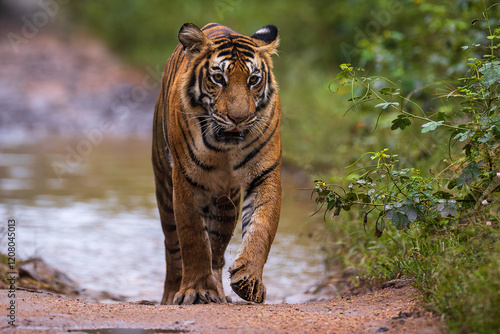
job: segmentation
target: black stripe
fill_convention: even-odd
[[[217,46],[216,51],[225,49],[229,49],[233,47],[233,43],[231,41],[227,41],[227,39],[224,43]]]
[[[164,172],[165,168],[165,164],[166,165],[164,161],[166,159],[162,159],[157,155],[155,159],[155,157],[152,159],[154,168],[155,169],[160,172]]]
[[[278,159],[272,166],[265,170],[260,174],[252,180],[248,187],[247,192],[245,195],[245,201],[253,192],[253,191],[265,181],[271,172],[275,170],[278,166],[280,162],[280,158],[278,158]]]
[[[181,126],[180,127],[186,142],[190,143],[189,142],[193,143],[193,147],[196,148],[196,146],[195,141],[191,132],[190,129],[189,121],[188,120],[185,113],[177,113],[177,119],[180,125],[182,124],[183,121],[184,127]],[[186,129],[188,133],[188,135],[186,135],[184,131]],[[180,118],[182,115],[182,122]],[[188,139],[189,136],[189,141]]]
[[[238,50],[239,53],[247,57],[248,58],[254,58],[255,54],[254,52],[251,52]]]
[[[213,146],[208,140],[207,135],[209,126],[207,122],[206,117],[198,117],[198,121],[200,125],[200,129],[203,141],[205,147],[211,150],[219,153],[222,152],[227,152],[230,150],[228,149],[224,149]]]
[[[279,122],[276,122],[276,125],[274,129],[270,135],[263,143],[248,154],[240,163],[233,167],[233,170],[236,170],[242,167],[256,156],[268,142],[272,139],[278,127]]]
[[[265,201],[256,206],[252,209],[252,213],[245,216],[249,216],[251,217],[255,211],[256,210],[261,207],[267,203],[269,202],[267,201]],[[243,207],[242,211],[244,211],[250,208],[252,208],[254,203],[252,202]]]
[[[191,142],[193,143],[193,147],[196,148],[196,146],[194,138],[191,132],[190,125],[189,127],[188,117],[187,119],[186,114],[182,113],[183,118],[185,126],[186,130],[187,129],[190,141]]]
[[[197,166],[206,171],[210,171],[216,169],[214,168],[216,167],[207,165],[200,161],[193,151],[190,144],[189,145],[188,139],[185,133],[183,128],[181,126],[181,132],[183,135],[188,152],[189,155],[191,159],[195,164]]]
[[[221,25],[217,23],[213,23],[213,24],[208,25],[202,28],[201,30],[204,31],[217,26],[221,26]]]
[[[174,254],[178,253],[179,251],[180,253],[180,248],[170,249],[167,248],[168,252],[173,255]]]
[[[174,224],[167,224],[169,225],[164,225],[163,229],[167,232],[175,232],[177,230],[177,226]]]
[[[173,149],[173,153],[175,154],[177,161],[178,164],[181,171],[182,175],[187,182],[193,186],[201,189],[207,191],[208,189],[204,186],[193,181],[187,174],[185,170],[185,167],[181,164],[179,154],[178,156],[177,150]]]
[[[262,61],[263,74],[265,77],[265,84],[263,89],[263,93],[259,98],[263,95],[264,95],[264,97],[258,106],[257,105],[256,112],[257,112],[261,111],[266,108],[271,100],[272,99],[270,97],[274,94],[275,90],[271,83],[271,76],[268,70],[266,63]],[[270,89],[269,90],[267,96],[266,93],[266,88]]]
[[[269,90],[269,95],[263,99],[261,103],[257,106],[256,111],[257,112],[259,112],[265,109],[269,104],[271,100],[270,96],[275,92],[274,88],[270,87]]]
[[[163,197],[162,194],[159,193],[159,190],[157,190],[156,193],[157,199],[157,203],[161,209],[163,211],[167,213],[173,214],[174,212],[173,207],[165,202]]]
[[[244,216],[242,220],[242,237],[243,239],[246,233],[246,230],[249,225],[254,214],[257,209],[261,207],[267,203],[267,201],[260,204],[253,208],[251,213]],[[252,207],[254,203],[252,202],[253,203],[248,204],[244,207],[242,211],[251,207]]]
[[[222,57],[231,55],[232,51],[231,53],[231,50],[225,50],[220,52],[219,51],[218,56],[221,56]],[[215,68],[219,69],[218,67]]]
[[[253,207],[253,203],[251,203],[246,205],[242,208],[242,212],[243,212],[252,207]]]
[[[234,40],[226,41],[228,40],[222,41],[221,39],[222,44],[221,44],[216,47],[216,51],[223,51],[225,55],[230,53],[234,55],[235,51],[242,53],[248,57],[254,57],[255,55],[255,45],[245,40],[239,40]],[[230,49],[231,51],[228,50]]]
[[[208,60],[199,71],[198,74],[198,87],[200,95],[198,98],[198,103],[200,104],[204,103],[202,102],[203,92],[203,78],[205,77],[205,73],[208,72]]]
[[[241,44],[247,46],[256,47],[256,44],[250,39],[243,36],[238,36],[232,39],[235,44]]]
[[[166,142],[166,147],[161,144],[157,142],[155,145],[153,154],[152,159],[155,166],[158,170],[163,171],[165,166],[171,167],[168,163],[169,149],[168,142]],[[164,140],[161,141],[164,142]]]
[[[196,77],[197,77],[194,71],[193,71],[191,75],[191,76],[188,87],[188,94],[190,99],[189,100],[192,107],[196,107],[196,106],[200,105],[200,101],[199,103],[198,98],[193,92],[192,89],[196,84]]]
[[[254,139],[249,143],[242,148],[242,150],[244,150],[251,146],[261,138],[259,137],[257,137]],[[262,133],[266,133],[271,123],[267,123]],[[269,118],[272,119],[274,115],[275,110],[273,109],[271,114]]]
[[[228,40],[228,36],[226,35],[220,35],[222,36],[218,36],[212,39],[213,44],[216,45],[220,43],[224,42]]]
[[[242,220],[242,228],[244,234],[246,230],[246,229],[250,222],[252,218],[252,215],[249,215],[245,216]]]
[[[245,52],[241,50],[243,50],[251,52],[252,56],[255,54],[255,50],[254,47],[251,46],[251,44],[243,44],[239,41],[234,44],[238,51],[243,52]]]

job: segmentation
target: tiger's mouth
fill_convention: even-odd
[[[223,129],[221,129],[216,132],[215,136],[217,141],[223,142],[227,144],[237,144],[243,142],[246,138],[246,136],[248,132],[248,130],[246,130],[240,131],[236,129],[229,130]]]

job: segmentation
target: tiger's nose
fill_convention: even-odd
[[[247,116],[243,115],[228,115],[229,119],[236,125],[241,123],[242,122],[247,119]]]

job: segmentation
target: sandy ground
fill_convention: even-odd
[[[113,304],[89,302],[78,300],[69,300],[51,294],[31,291],[16,291],[15,328],[8,324],[9,318],[3,315],[0,325],[1,330],[6,332],[23,333],[43,332],[50,333],[68,332],[105,333],[383,333],[440,333],[441,325],[439,319],[419,306],[418,291],[409,285],[399,289],[387,288],[363,295],[344,298],[337,298],[321,302],[294,304],[263,305],[240,303],[220,305],[213,304],[207,305],[179,306],[144,305],[136,303],[123,303]],[[8,290],[0,290],[0,306],[4,315],[11,300],[8,296]]]

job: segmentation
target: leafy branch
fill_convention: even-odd
[[[358,77],[357,72],[364,72],[363,68],[354,68],[349,64],[340,64],[341,71],[329,85],[330,92],[338,92],[340,88],[349,85],[352,97],[348,100],[354,104],[348,109],[346,113],[361,104],[373,101],[379,101],[373,108],[381,108],[379,119],[383,111],[390,109],[399,113],[397,119],[393,120],[393,125],[390,129],[395,130],[399,128],[403,130],[412,124],[411,119],[418,119],[426,122],[422,127],[422,133],[435,130],[439,125],[449,129],[460,130],[457,126],[445,123],[444,120],[434,120],[426,115],[424,111],[418,104],[401,94],[401,90],[395,83],[388,79],[380,76],[366,77]],[[405,104],[410,104],[416,108],[422,115],[416,115],[404,109]],[[340,85],[337,89],[333,90],[332,86],[335,81],[339,81]],[[355,93],[358,89],[356,88],[361,87],[363,93],[355,97]],[[391,86],[381,88],[377,90],[375,87],[385,84],[386,83]],[[404,104],[399,102],[394,100],[401,100]]]
[[[433,225],[446,224],[460,221],[460,217],[470,215],[481,216],[489,221],[498,220],[498,208],[500,204],[500,159],[499,155],[500,139],[499,95],[500,79],[500,59],[497,54],[500,43],[500,29],[492,30],[486,7],[484,17],[478,20],[487,22],[489,46],[490,52],[481,58],[469,58],[467,64],[469,71],[460,80],[461,85],[442,97],[445,104],[451,99],[459,99],[459,110],[449,107],[451,114],[446,116],[443,112],[428,114],[416,103],[401,93],[402,89],[389,79],[377,76],[371,77],[358,76],[365,70],[354,68],[349,64],[342,64],[340,73],[329,84],[330,91],[337,92],[344,87],[350,87],[352,105],[346,113],[362,104],[374,102],[373,109],[380,109],[377,124],[383,112],[389,110],[395,111],[396,115],[392,122],[391,130],[404,129],[412,125],[412,120],[417,119],[426,122],[422,125],[421,133],[427,133],[440,128],[450,131],[449,149],[458,142],[464,155],[435,175],[426,176],[422,171],[414,168],[398,169],[399,164],[398,155],[390,154],[387,149],[377,152],[367,152],[347,168],[354,167],[366,160],[368,156],[377,163],[359,167],[347,175],[352,182],[347,186],[330,185],[321,180],[316,180],[313,192],[316,196],[317,212],[324,209],[325,215],[330,212],[336,217],[343,211],[350,211],[353,206],[358,207],[360,220],[365,224],[374,219],[374,234],[380,238],[388,220],[395,228],[407,230],[412,222],[420,222]],[[418,115],[406,109],[409,104],[417,109]],[[338,89],[331,89],[336,80],[340,83]],[[479,48],[480,44],[474,44],[471,48]]]

